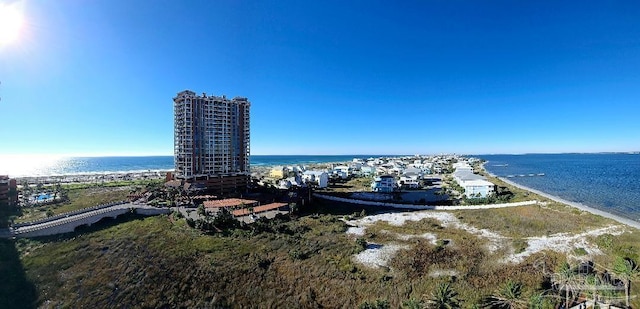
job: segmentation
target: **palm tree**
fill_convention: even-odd
[[[496,293],[486,298],[483,304],[485,308],[514,309],[522,309],[527,308],[527,302],[522,299],[522,287],[520,283],[516,283],[510,280],[506,284],[497,290]]]
[[[24,206],[27,207],[30,205],[30,199],[33,192],[27,180],[24,180],[21,185],[21,192],[23,201],[22,201]]]
[[[555,275],[553,279],[555,287],[560,291],[564,290],[565,294],[565,308],[569,308],[570,302],[569,296],[574,292],[576,285],[576,277],[575,273],[567,262],[564,262],[560,267]]]
[[[58,196],[60,193],[62,189],[60,182],[59,181],[55,183],[54,192],[53,200],[55,201]]]
[[[629,293],[630,291],[631,280],[635,279],[640,274],[640,270],[637,263],[631,259],[627,258],[617,257],[614,266],[613,270],[616,275],[622,280],[624,284],[625,294],[625,303],[626,307],[629,307],[630,297]]]
[[[207,215],[207,213],[204,206],[203,205],[199,205],[197,208],[197,214],[202,217],[206,217]]]
[[[593,298],[593,302],[594,306],[595,306],[597,299],[597,293],[598,287],[600,283],[598,278],[597,276],[593,274],[589,274],[585,279],[585,284],[591,288],[591,293]]]
[[[39,193],[43,192],[44,188],[44,187],[43,183],[39,182],[36,185],[36,189],[38,194]]]
[[[291,203],[289,203],[289,215],[290,215],[297,211],[298,208],[297,203],[293,202]]]
[[[440,283],[432,294],[430,299],[428,301],[427,307],[434,309],[455,309],[460,308],[460,301],[457,297],[458,293],[451,288],[450,283]]]
[[[544,292],[540,293],[538,293],[534,294],[529,297],[529,309],[541,309],[543,308],[545,304],[544,297]]]
[[[402,309],[421,309],[425,308],[424,302],[421,300],[413,298],[407,300],[402,303]]]

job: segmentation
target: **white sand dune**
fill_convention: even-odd
[[[550,250],[567,254],[571,256],[573,255],[573,249],[582,248],[586,251],[588,255],[598,255],[602,253],[595,244],[589,243],[586,238],[590,236],[599,236],[605,234],[619,235],[624,232],[624,228],[621,226],[611,226],[607,227],[601,228],[578,234],[570,234],[564,233],[540,237],[532,237],[526,238],[528,246],[523,252],[516,254],[512,254],[505,258],[505,261],[517,263],[521,262],[527,257],[535,253],[546,250]]]
[[[502,235],[486,229],[480,229],[461,222],[451,213],[438,211],[418,211],[416,212],[387,213],[369,216],[356,220],[347,221],[347,224],[358,228],[351,227],[352,233],[356,231],[361,232],[363,236],[367,226],[374,224],[379,221],[388,223],[395,226],[400,226],[404,225],[406,221],[419,221],[426,218],[432,218],[440,221],[443,226],[464,230],[470,233],[491,240],[488,244],[487,249],[492,252],[496,250],[500,247],[500,243],[506,238]],[[417,235],[409,236],[405,235],[398,239],[410,237],[420,237]]]
[[[436,211],[418,211],[416,212],[387,213],[368,216],[360,219],[347,221],[351,226],[346,233],[359,236],[365,235],[366,229],[377,222],[387,222],[391,225],[402,226],[408,221],[417,221],[427,218],[439,220],[444,227],[464,230],[477,236],[488,240],[487,249],[491,254],[501,249],[513,252],[511,243],[513,239],[486,229],[480,229],[460,221],[452,213]],[[520,263],[527,257],[533,254],[547,250],[561,252],[572,256],[575,249],[583,248],[588,255],[597,255],[602,253],[595,244],[590,243],[586,240],[590,236],[597,236],[605,234],[620,235],[626,230],[623,226],[616,225],[602,228],[598,228],[578,234],[562,233],[546,236],[525,238],[528,245],[523,252],[509,254],[501,260],[506,263]],[[399,245],[393,244],[372,244],[364,251],[358,254],[354,258],[357,262],[370,267],[377,267],[386,266],[388,262],[399,249],[410,248],[406,245]],[[428,238],[433,244],[437,239],[437,235],[430,233],[416,235],[387,232],[388,234],[393,235],[399,240],[408,240],[414,238]]]
[[[366,266],[373,268],[382,267],[386,267],[388,263],[398,250],[409,247],[405,245],[389,244],[384,245],[374,244],[369,244],[367,249],[355,255],[354,258],[356,261]]]

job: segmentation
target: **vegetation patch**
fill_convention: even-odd
[[[460,210],[454,212],[459,219],[463,222],[481,229],[486,229],[500,233],[502,235],[517,238],[540,236],[546,236],[561,233],[573,233],[584,232],[595,228],[607,226],[615,223],[614,221],[598,216],[592,215],[576,216],[563,207],[532,205],[528,206],[523,206],[504,208],[476,210]]]
[[[348,226],[342,219],[345,215],[354,218],[365,214],[360,206],[349,208],[340,204],[325,203],[315,208],[335,213],[300,217],[294,221],[283,217],[273,220],[260,220],[249,226],[241,226],[224,221],[195,222],[173,215],[144,218],[130,215],[113,223],[99,223],[82,233],[30,240],[5,241],[2,248],[0,273],[13,287],[0,292],[0,304],[16,304],[20,307],[46,306],[57,307],[225,307],[313,307],[414,308],[443,301],[465,307],[487,305],[492,296],[512,295],[517,304],[529,304],[541,293],[561,294],[551,286],[549,274],[566,261],[565,253],[542,251],[523,257],[522,262],[504,264],[501,258],[507,252],[487,250],[488,236],[481,231],[496,231],[522,253],[527,249],[526,238],[561,233],[576,233],[611,224],[610,220],[590,215],[575,215],[568,208],[551,203],[546,206],[527,206],[504,209],[458,211],[445,222],[436,218],[407,221],[400,225],[379,221],[369,226],[359,238],[346,233]],[[595,244],[606,254],[593,258],[596,265],[614,265],[616,255],[637,261],[640,233],[634,231],[618,235],[608,234],[585,236]],[[69,191],[69,209],[82,208],[121,199],[135,188],[120,187],[116,190],[88,187]],[[353,256],[374,245],[393,242],[400,244],[386,267],[368,268],[354,261]],[[631,293],[640,294],[639,284],[631,284]],[[558,306],[560,301],[552,300],[548,307]],[[63,205],[50,208],[59,212]],[[460,226],[474,227],[473,232]],[[431,239],[420,235],[436,235]],[[640,305],[633,299],[632,307]]]
[[[588,254],[589,253],[585,250],[587,249],[580,247],[582,248],[575,248],[573,251],[573,253],[577,256],[583,256]]]
[[[527,248],[528,247],[528,243],[527,241],[520,238],[519,238],[512,240],[512,244],[514,251],[514,253],[517,254],[524,252]]]

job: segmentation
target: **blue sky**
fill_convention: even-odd
[[[133,155],[173,153],[172,96],[185,89],[211,94],[248,97],[251,102],[251,154],[422,154],[450,152],[470,154],[495,153],[640,151],[640,4],[636,1],[416,1],[170,1],[71,0],[59,1],[0,1],[21,7],[25,22],[19,39],[0,48],[0,154]]]

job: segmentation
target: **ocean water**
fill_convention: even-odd
[[[102,173],[174,170],[174,156],[148,156],[126,157],[69,157],[29,156],[2,156],[0,160],[0,175],[8,174],[12,177],[37,176]],[[250,160],[251,166],[262,166],[287,165],[351,161],[355,158],[364,158],[377,157],[381,155],[251,155]]]
[[[251,155],[250,160],[251,166],[272,166],[283,165],[306,164],[340,162],[344,162],[351,161],[355,158],[365,159],[370,158],[384,157],[390,155]]]
[[[488,171],[500,177],[515,176],[508,179],[514,182],[570,201],[579,203],[635,220],[640,220],[640,155],[636,154],[528,154],[524,155],[484,155],[479,157],[488,161],[485,166]],[[536,176],[542,172],[545,176]]]

